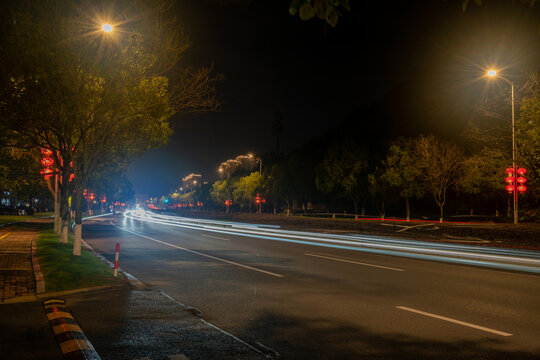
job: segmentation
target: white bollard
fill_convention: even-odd
[[[119,252],[120,245],[118,242],[116,245],[116,251],[114,267],[114,277],[117,277],[118,268]]]

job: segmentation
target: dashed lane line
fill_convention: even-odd
[[[405,270],[397,268],[388,267],[379,265],[365,263],[356,261],[338,258],[327,256],[319,255],[308,253],[304,253],[304,255],[320,258],[326,259],[343,262],[349,263],[366,266],[371,267],[380,268],[388,270],[398,271],[401,272],[405,271]]]
[[[396,308],[407,311],[430,317],[449,322],[453,323],[472,328],[483,331],[506,337],[512,336],[512,334],[504,332],[473,324],[458,320],[438,315],[406,307],[402,306],[396,306]]]

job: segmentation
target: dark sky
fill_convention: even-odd
[[[171,120],[174,133],[169,144],[134,161],[128,174],[136,193],[162,195],[179,186],[182,177],[193,172],[202,173],[210,182],[217,177],[217,167],[223,161],[248,152],[261,153],[273,151],[275,146],[271,123],[276,111],[282,112],[285,125],[282,149],[290,151],[348,119],[356,124],[354,131],[362,131],[364,123],[377,122],[393,134],[435,133],[444,137],[457,136],[471,115],[473,107],[495,87],[504,87],[503,81],[489,84],[481,77],[487,67],[497,66],[510,75],[539,64],[539,4],[533,8],[513,5],[511,0],[486,2],[481,6],[470,4],[465,14],[461,10],[461,0],[399,1],[351,1],[351,12],[344,15],[334,30],[318,20],[304,22],[288,13],[289,0],[180,0],[178,17],[190,33],[191,45],[183,61],[190,65],[214,66],[215,71],[224,74],[226,78],[218,87],[219,94],[224,103],[222,112],[193,115],[177,115]]]

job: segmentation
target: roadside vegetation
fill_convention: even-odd
[[[283,132],[283,116],[275,116],[276,151],[271,153],[242,155],[224,162],[220,167],[220,179],[211,184],[183,184],[176,190],[160,198],[151,199],[155,206],[183,212],[197,210],[215,210],[227,212],[256,212],[260,206],[263,213],[283,213],[287,214],[311,212],[344,213],[383,218],[391,216],[409,219],[418,218],[442,220],[455,215],[474,217],[479,215],[488,216],[494,221],[511,221],[512,195],[506,191],[507,169],[512,167],[512,134],[508,127],[510,106],[506,89],[498,89],[477,108],[469,122],[453,137],[443,136],[425,127],[420,131],[406,127],[391,113],[395,127],[381,126],[387,122],[369,122],[370,128],[366,128],[365,114],[358,113],[343,121],[323,136],[289,152],[279,151],[279,140]],[[540,133],[540,75],[535,71],[522,76],[517,86],[520,96],[518,100],[519,117],[516,122],[517,132],[517,168],[524,168],[527,190],[519,194],[519,221],[534,222],[540,220],[540,151],[538,144]]]
[[[63,291],[100,286],[119,284],[123,281],[120,273],[117,278],[113,278],[113,269],[99,259],[92,253],[84,248],[81,250],[81,256],[73,256],[72,252],[73,246],[73,237],[70,232],[67,244],[59,242],[59,237],[53,230],[53,225],[49,224],[40,232],[37,242],[37,249],[38,261],[45,280],[46,292]]]
[[[50,217],[54,214],[50,212],[45,212],[43,213],[35,213],[32,215],[0,215],[0,224],[4,224],[9,223],[24,221],[40,218],[46,217]]]

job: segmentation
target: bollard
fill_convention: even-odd
[[[120,245],[118,242],[116,245],[116,251],[114,267],[114,277],[117,277],[118,268],[119,252]]]

